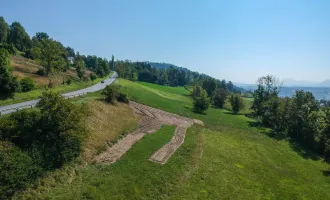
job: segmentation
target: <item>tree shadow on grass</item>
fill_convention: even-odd
[[[208,115],[205,113],[201,113],[195,112],[193,108],[186,106],[182,106],[187,110],[188,110],[193,113],[195,114],[204,115]]]
[[[297,142],[292,140],[289,140],[290,147],[301,156],[306,159],[318,160],[322,159],[322,156],[314,151],[305,147]]]
[[[297,153],[302,157],[306,159],[318,160],[322,159],[322,156],[313,150],[310,149],[301,144],[296,141],[292,139],[289,139],[288,141],[291,148],[293,150]],[[254,127],[260,130],[260,133],[264,134],[279,141],[279,140],[288,139],[288,136],[282,131],[278,131],[271,129],[269,129],[262,124],[261,122],[257,121],[249,121],[249,126]]]
[[[226,111],[223,113],[230,115],[238,116],[242,115],[246,115],[243,113],[234,113],[230,111]]]
[[[330,169],[326,170],[320,170],[324,176],[329,177],[330,175]]]

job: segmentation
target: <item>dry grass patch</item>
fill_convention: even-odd
[[[85,151],[83,157],[85,161],[91,161],[93,156],[104,151],[111,145],[111,141],[116,137],[122,134],[125,134],[137,128],[139,118],[130,107],[130,106],[126,104],[122,104],[112,105],[99,100],[94,100],[89,103],[89,107],[91,111],[91,115],[87,118],[86,123],[87,129],[88,127],[89,137],[85,145]]]

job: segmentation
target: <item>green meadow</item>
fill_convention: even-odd
[[[170,87],[138,82],[131,82],[120,78],[116,83],[122,85],[121,90],[127,93],[130,99],[150,106],[181,115],[202,120],[206,126],[202,127],[195,125],[188,129],[184,144],[173,155],[165,165],[160,165],[149,161],[148,158],[158,149],[170,140],[173,135],[175,127],[169,126],[163,126],[158,132],[146,136],[132,147],[120,160],[111,165],[102,165],[91,163],[78,169],[71,182],[55,184],[51,189],[39,193],[35,191],[34,198],[47,199],[198,199],[299,199],[330,199],[330,177],[327,176],[328,164],[324,163],[318,156],[299,147],[286,140],[271,137],[271,130],[259,126],[257,122],[245,116],[252,101],[246,100],[246,108],[236,116],[226,109],[211,108],[203,115],[192,112],[192,103],[187,90],[182,87]],[[80,102],[93,101],[101,96],[99,92],[75,99]]]

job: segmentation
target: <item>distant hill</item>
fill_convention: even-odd
[[[162,69],[167,69],[171,67],[171,66],[175,68],[180,68],[186,71],[189,69],[181,67],[171,64],[167,63],[151,62],[149,62],[150,65],[155,68]]]
[[[313,87],[317,86],[318,83],[316,82],[301,80],[288,79],[284,79],[283,82],[283,86],[288,87]]]
[[[328,79],[318,84],[319,87],[330,87],[330,79]]]

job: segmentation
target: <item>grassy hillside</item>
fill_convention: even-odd
[[[26,77],[30,78],[35,81],[36,85],[36,89],[28,92],[23,93],[23,92],[16,92],[13,98],[5,99],[0,99],[0,106],[12,104],[26,101],[39,98],[44,90],[46,89],[50,81],[53,85],[53,90],[60,93],[64,93],[73,91],[88,87],[97,83],[106,78],[99,78],[93,81],[78,81],[77,82],[78,78],[74,69],[70,69],[65,72],[61,72],[57,74],[52,74],[47,77],[36,74],[37,70],[42,67],[35,61],[18,56],[11,56],[11,66],[13,70],[13,74],[17,76],[19,81],[22,78]],[[73,80],[71,84],[63,84],[63,82],[69,79]],[[85,74],[87,77],[91,72],[86,69]]]
[[[60,199],[254,199],[330,199],[329,180],[327,173],[328,165],[319,160],[316,155],[306,151],[298,146],[287,141],[270,137],[271,131],[258,126],[256,122],[240,114],[235,116],[226,110],[210,108],[204,116],[192,112],[192,104],[187,91],[181,87],[174,88],[144,83],[132,82],[120,79],[118,83],[122,86],[122,90],[127,92],[131,99],[161,109],[182,115],[202,120],[205,124],[205,129],[195,125],[189,129],[184,143],[164,166],[147,161],[151,154],[171,138],[174,127],[165,126],[154,135],[149,135],[136,144],[122,159],[112,165],[102,165],[90,164],[78,171],[76,176],[71,183],[55,184],[51,190],[40,192],[39,198]],[[94,101],[101,93],[95,93],[76,100],[79,102]],[[122,119],[126,118],[119,113],[118,118]]]

